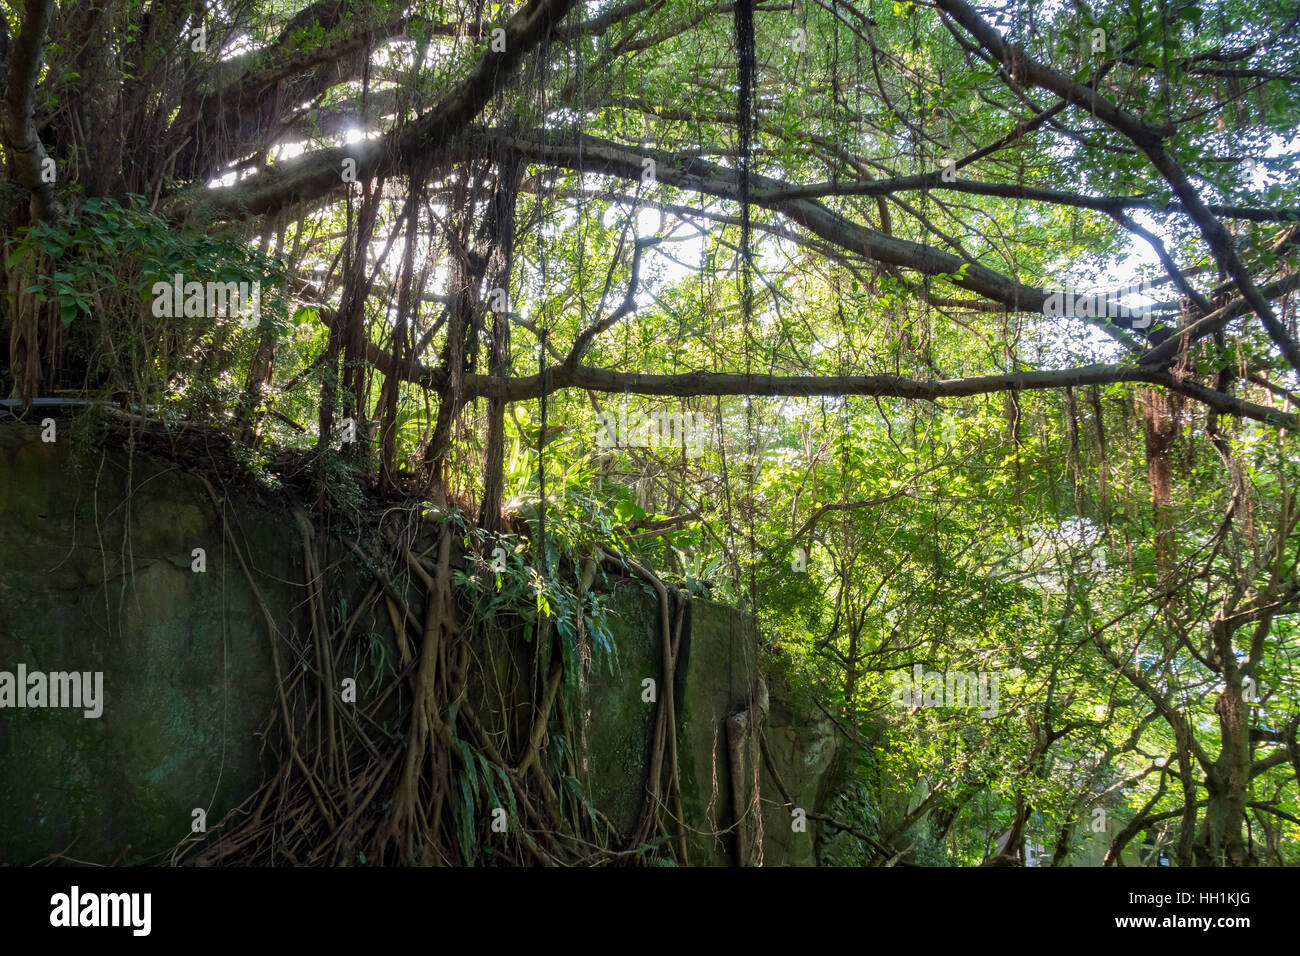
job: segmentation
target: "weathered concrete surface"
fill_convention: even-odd
[[[837,755],[837,732],[831,721],[818,711],[814,713],[795,708],[785,700],[773,696],[764,736],[769,758],[781,782],[789,792],[796,807],[808,811],[817,811],[826,805],[833,764]],[[793,826],[792,813],[781,804],[780,792],[765,762],[762,771],[764,844],[763,849],[763,864],[769,866],[817,866],[816,842],[822,831],[822,824],[807,819],[805,832],[797,832]]]
[[[621,833],[631,832],[639,819],[646,783],[645,755],[651,743],[656,705],[643,701],[643,679],[650,678],[658,682],[661,667],[657,604],[638,581],[626,580],[617,585],[611,597],[610,626],[616,649],[616,660],[594,660],[582,713],[587,743],[587,768],[586,791]]]
[[[104,716],[90,720],[73,710],[0,709],[0,864],[27,864],[58,852],[71,862],[122,863],[155,861],[190,832],[193,809],[205,809],[211,824],[253,791],[262,778],[259,737],[274,701],[273,668],[264,618],[223,535],[221,516],[199,479],[166,462],[114,448],[76,455],[65,429],[55,444],[42,443],[36,426],[0,425],[0,670],[104,671]],[[754,635],[743,615],[711,601],[692,601],[676,681],[680,778],[692,865],[726,865],[732,861],[730,777],[723,720],[749,703],[757,667]],[[588,750],[583,782],[594,803],[625,833],[640,813],[655,705],[642,700],[644,678],[661,679],[658,599],[639,582],[628,579],[615,586],[610,623],[617,660],[595,659],[582,708]],[[304,575],[298,531],[286,508],[243,491],[222,504],[271,614],[286,632],[305,625],[301,619]],[[825,727],[774,700],[767,734],[783,780],[812,808],[835,743]],[[779,796],[765,778],[763,794],[766,863],[812,864],[815,827],[794,835]],[[343,576],[354,593],[336,595],[353,608],[365,579],[354,571]],[[206,573],[192,571],[193,549],[206,549]],[[519,663],[501,660],[502,674]]]
[[[68,438],[43,444],[35,427],[0,426],[0,670],[103,671],[105,701],[101,718],[89,719],[73,709],[0,709],[0,863],[29,864],[55,852],[86,862],[145,862],[189,834],[193,808],[204,809],[213,821],[252,791],[260,779],[255,732],[263,727],[272,698],[271,663],[261,617],[233,560],[224,555],[221,523],[200,481],[174,468],[137,455],[128,477],[126,453],[114,452],[85,460],[78,471]],[[281,546],[282,523],[241,502],[240,530],[263,576],[267,601],[286,604],[292,595],[275,580],[301,578]],[[206,549],[207,572],[191,571],[194,548]]]
[[[696,600],[691,603],[691,626],[680,655],[681,687],[679,713],[679,761],[684,813],[691,823],[687,844],[692,865],[727,865],[733,861],[735,848],[732,834],[731,775],[724,722],[728,716],[748,706],[757,673],[755,635],[745,615],[710,601]]]

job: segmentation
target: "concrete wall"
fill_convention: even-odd
[[[223,535],[220,513],[199,479],[160,458],[77,442],[73,422],[60,418],[56,442],[42,442],[39,427],[11,423],[0,426],[0,671],[103,671],[103,716],[91,720],[70,709],[0,709],[0,864],[30,864],[57,852],[66,860],[99,863],[162,862],[165,851],[190,833],[193,809],[203,808],[212,824],[254,790],[262,778],[258,737],[274,701],[273,668],[264,618]],[[692,865],[726,865],[731,861],[729,776],[723,719],[747,705],[755,674],[755,639],[743,615],[709,601],[694,601],[682,651],[677,681],[679,762]],[[655,706],[642,701],[642,678],[659,678],[658,600],[638,583],[626,580],[615,588],[611,626],[618,662],[593,669],[584,705],[588,754],[585,785],[594,803],[622,829],[629,830],[639,810]],[[246,489],[221,502],[272,615],[283,629],[302,627],[303,567],[299,535],[284,503]],[[778,773],[809,810],[819,805],[836,744],[830,727],[774,700],[767,735]],[[763,768],[764,863],[809,865],[815,861],[816,826],[797,834]],[[192,570],[194,548],[206,551],[206,572]],[[355,603],[363,577],[353,573],[357,593],[341,597]]]
[[[199,480],[172,466],[137,456],[131,464],[120,450],[85,456],[79,466],[67,433],[47,445],[33,427],[10,424],[0,427],[0,670],[103,671],[103,715],[92,720],[73,709],[0,709],[0,863],[30,864],[53,852],[93,863],[149,862],[190,832],[193,808],[203,808],[213,821],[254,789],[261,777],[254,734],[265,722],[273,688],[267,633],[242,575],[224,555],[218,516]],[[297,589],[278,582],[302,578],[282,546],[284,529],[275,516],[249,502],[240,525],[269,601],[287,606]],[[206,548],[207,573],[191,571],[193,548]]]

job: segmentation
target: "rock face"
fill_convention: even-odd
[[[65,861],[110,864],[165,862],[167,850],[189,835],[197,809],[212,823],[250,794],[263,778],[260,735],[275,700],[272,662],[265,618],[224,536],[222,514],[233,530],[271,616],[291,627],[301,613],[303,564],[297,529],[290,515],[273,503],[235,492],[215,504],[201,481],[168,462],[114,448],[75,450],[71,435],[45,444],[36,426],[0,424],[0,670],[103,672],[103,713],[96,719],[70,708],[0,708],[0,865],[31,864],[58,853]],[[691,604],[676,681],[680,775],[691,865],[729,865],[735,860],[730,768],[724,719],[749,705],[757,673],[755,636],[745,617],[725,606],[698,599]],[[594,665],[585,693],[586,787],[594,802],[623,832],[631,828],[640,809],[655,706],[642,700],[644,678],[659,679],[659,612],[656,598],[637,582],[623,581],[614,588],[610,629],[618,659]],[[835,749],[833,727],[774,698],[766,721],[769,757],[798,807],[820,808]],[[818,827],[795,833],[779,792],[753,746],[743,765],[747,785],[759,765],[762,843],[756,861],[770,865],[813,865]],[[358,592],[339,597],[353,607],[363,578],[349,574]]]

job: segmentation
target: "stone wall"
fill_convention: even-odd
[[[254,789],[261,778],[255,733],[263,728],[273,696],[272,667],[265,627],[241,572],[223,554],[219,517],[200,481],[173,466],[116,450],[76,457],[66,435],[47,445],[29,425],[0,424],[0,670],[103,671],[105,700],[101,717],[87,720],[80,711],[57,709],[0,709],[0,864],[26,864],[53,852],[92,863],[151,862],[190,832],[192,809],[203,808],[214,821]],[[302,579],[282,544],[287,530],[281,518],[248,501],[240,504],[240,528],[268,601],[288,608],[298,589],[282,582]],[[194,573],[192,550],[206,549],[207,573]]]
[[[193,809],[203,808],[211,824],[252,792],[262,778],[259,735],[274,702],[273,666],[265,619],[225,538],[219,508],[224,510],[271,614],[285,628],[301,627],[304,572],[299,533],[285,505],[246,489],[215,503],[200,479],[167,461],[109,446],[73,450],[70,421],[61,419],[56,442],[42,442],[37,426],[0,424],[0,671],[103,671],[105,701],[98,719],[70,709],[0,708],[0,864],[32,864],[50,855],[95,864],[164,862],[166,851],[190,833]],[[748,705],[756,673],[755,637],[742,614],[699,599],[692,603],[677,674],[679,765],[692,865],[728,865],[733,858],[725,716]],[[588,749],[584,785],[596,805],[622,830],[630,829],[640,806],[654,707],[642,700],[642,679],[659,677],[658,600],[638,583],[627,579],[614,588],[611,626],[617,661],[596,663],[582,705]],[[819,807],[836,748],[831,727],[774,699],[768,719],[769,757],[798,804]],[[812,865],[818,827],[797,833],[764,765],[761,775],[765,864]],[[195,548],[203,548],[206,571],[194,571]]]

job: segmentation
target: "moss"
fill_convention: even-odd
[[[0,429],[0,482],[7,490],[0,526],[22,546],[0,549],[0,667],[104,672],[104,711],[97,720],[68,709],[5,711],[0,724],[0,862],[30,863],[58,850],[87,863],[149,860],[189,833],[192,808],[210,806],[210,821],[244,798],[262,778],[254,735],[264,724],[272,700],[268,643],[242,575],[223,555],[223,528],[198,480],[140,455],[132,462],[129,494],[125,454],[109,453],[100,468],[73,468],[73,444],[65,427],[56,443],[41,443],[38,428],[9,424]],[[268,573],[261,586],[275,604],[290,608],[295,589],[275,582],[296,578],[282,551],[283,534],[250,504],[239,531]],[[189,567],[192,547],[206,547],[209,572],[196,575]]]
[[[70,858],[94,863],[152,861],[190,833],[192,809],[205,808],[210,827],[262,782],[259,734],[275,700],[266,623],[224,536],[221,519],[199,480],[167,463],[113,449],[76,459],[77,432],[61,423],[59,441],[45,445],[32,425],[0,426],[0,534],[17,545],[0,548],[0,669],[104,671],[104,716],[92,720],[65,709],[0,712],[0,864],[26,864],[66,849]],[[727,846],[713,834],[729,824],[729,774],[722,720],[748,703],[756,671],[756,642],[746,616],[719,604],[696,598],[692,605],[677,672],[679,770],[692,864],[727,864]],[[658,599],[638,582],[622,580],[610,595],[608,623],[614,666],[597,652],[581,708],[589,746],[583,790],[622,832],[631,831],[640,815],[656,705],[642,700],[644,678],[662,679]],[[294,522],[249,493],[232,491],[224,507],[270,611],[285,631],[302,626],[301,556]],[[820,798],[825,732],[802,704],[775,709],[774,737],[809,808]],[[370,581],[354,568],[343,573],[328,613],[346,615]],[[384,618],[357,624],[371,652],[393,664],[397,653]],[[485,664],[504,686],[524,646],[516,639]],[[768,860],[811,862],[809,851],[777,841]],[[206,549],[207,572],[195,574],[189,565],[193,547]],[[359,686],[369,686],[370,664],[358,653]]]
[[[653,730],[655,705],[642,701],[643,679],[649,676],[658,682],[660,673],[657,605],[650,602],[641,586],[625,580],[616,586],[611,597],[608,624],[618,654],[612,675],[607,667],[593,665],[584,707],[588,745],[588,778],[586,792],[621,832],[632,830],[639,816],[645,784],[645,758]]]

